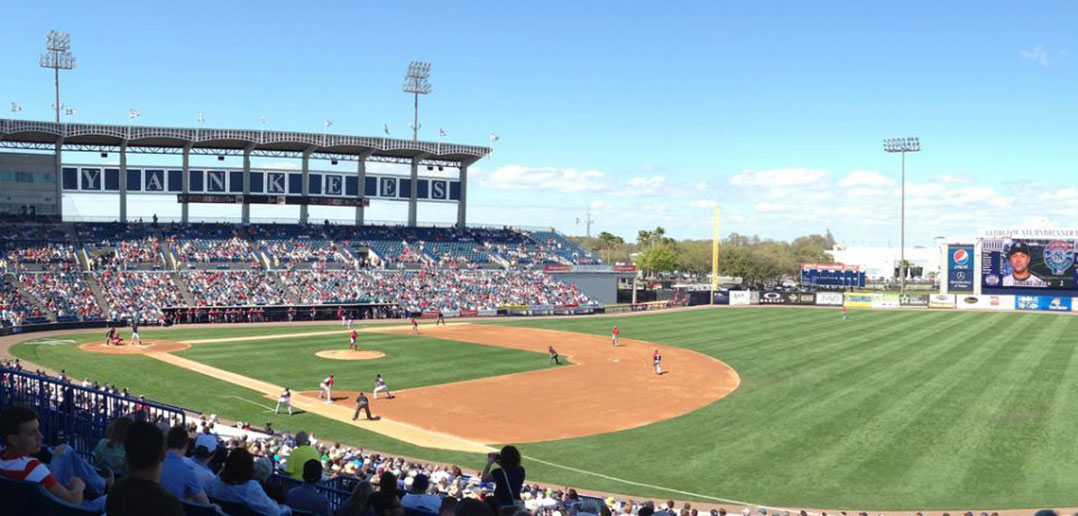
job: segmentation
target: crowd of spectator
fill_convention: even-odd
[[[18,246],[8,250],[5,257],[8,264],[17,266],[23,264],[45,264],[72,263],[76,261],[76,247],[70,244],[49,242],[44,243],[26,244]]]
[[[347,261],[349,256],[343,249],[348,248],[349,242],[342,242],[340,246],[334,241],[319,239],[309,239],[290,238],[279,240],[258,240],[255,245],[256,249],[264,250],[277,261],[286,263],[293,262],[308,262],[338,263]]]
[[[285,304],[286,300],[276,279],[276,274],[258,270],[246,269],[242,270],[212,270],[184,271],[182,277],[197,306],[236,306],[259,305],[276,305]],[[181,306],[173,304],[168,306]]]
[[[170,272],[138,272],[104,271],[95,274],[95,278],[111,310],[109,316],[110,320],[141,320],[145,322],[158,323],[164,320],[163,307],[180,306],[185,305]]]
[[[234,237],[226,239],[213,239],[197,238],[177,241],[171,244],[175,255],[181,263],[245,262],[251,261],[253,257],[248,241],[238,237]]]
[[[44,304],[47,309],[55,314],[58,319],[76,317],[81,320],[100,319],[103,315],[100,307],[82,272],[39,272],[19,274],[19,278],[24,288]]]

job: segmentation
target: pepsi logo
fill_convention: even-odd
[[[970,253],[965,249],[956,249],[952,254],[952,261],[957,265],[966,265],[969,261],[970,257]]]

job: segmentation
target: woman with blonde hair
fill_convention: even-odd
[[[117,480],[127,477],[128,471],[124,446],[124,442],[127,432],[133,421],[125,416],[112,421],[106,432],[106,437],[100,440],[95,448],[93,455],[93,462],[95,466],[106,468],[111,471]]]

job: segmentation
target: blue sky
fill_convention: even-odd
[[[399,90],[409,60],[431,61],[434,92],[421,100],[422,138],[434,139],[442,126],[449,141],[485,145],[491,131],[501,136],[491,157],[476,164],[468,206],[472,222],[547,225],[576,234],[576,219],[591,207],[594,232],[608,230],[631,239],[638,229],[660,225],[677,238],[709,238],[712,206],[723,211],[723,230],[783,239],[828,228],[849,244],[898,244],[899,158],[881,151],[882,138],[919,135],[925,151],[909,156],[907,174],[908,240],[928,244],[934,236],[970,235],[985,227],[1070,224],[1078,209],[1074,144],[1078,106],[1074,58],[1078,4],[1067,2],[752,3],[748,2],[450,2],[188,3],[158,7],[143,3],[40,3],[10,2],[0,23],[0,102],[19,102],[24,111],[3,116],[51,119],[52,76],[36,64],[48,29],[70,31],[79,67],[63,77],[63,101],[79,109],[71,121],[127,124],[127,109],[139,109],[142,124],[194,126],[196,113],[205,112],[207,126],[257,128],[262,115],[271,129],[321,131],[323,119],[334,119],[333,131],[378,136],[386,123],[396,137],[405,137],[411,117],[411,99]],[[403,219],[404,205],[375,203],[370,218]],[[420,220],[452,221],[450,206],[420,206]]]

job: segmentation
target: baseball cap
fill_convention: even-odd
[[[217,439],[215,435],[202,433],[203,434],[199,434],[195,441],[195,448],[202,447],[212,453],[217,447]]]
[[[1030,252],[1028,244],[1023,241],[1017,240],[1012,243],[1008,250],[1007,256],[1009,257],[1015,253],[1023,253],[1030,257]]]

